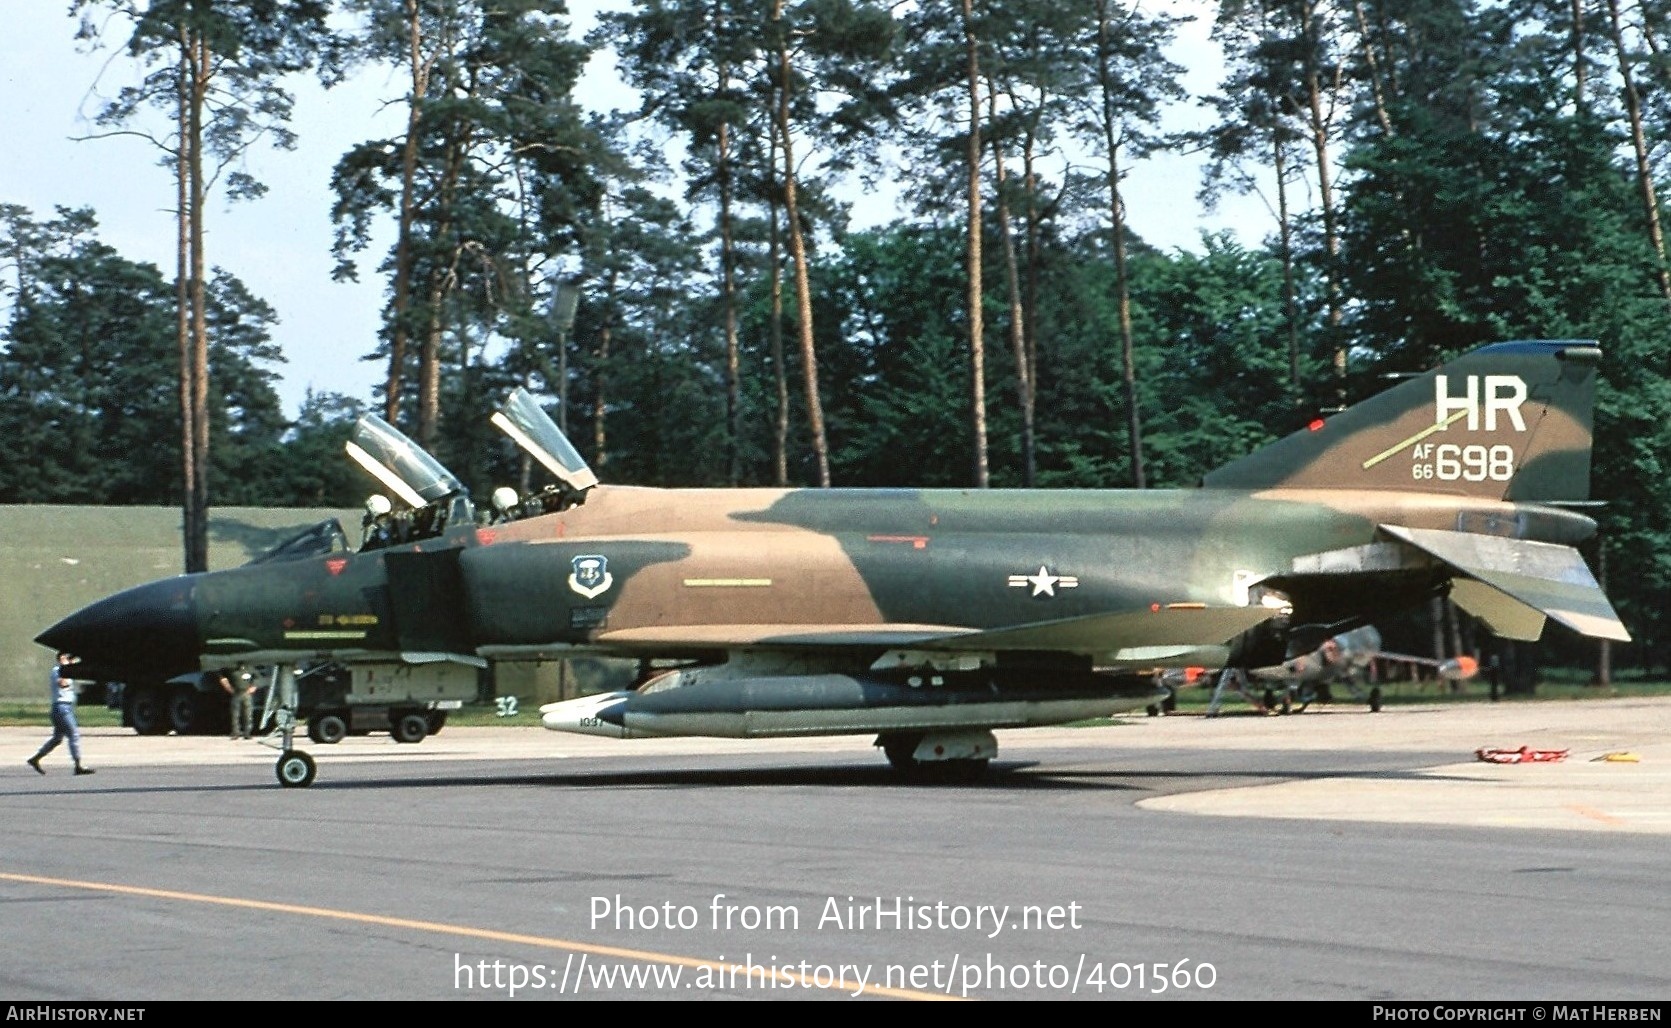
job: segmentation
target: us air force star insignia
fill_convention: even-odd
[[[1051,573],[1046,565],[1041,565],[1037,573],[1032,575],[1010,575],[1008,581],[1010,587],[1021,588],[1032,587],[1031,597],[1047,596],[1056,597],[1056,589],[1078,588],[1079,584],[1078,576],[1060,576]]]
[[[571,590],[587,599],[593,599],[607,591],[613,585],[613,578],[607,569],[607,557],[599,555],[575,556],[572,560],[573,570],[567,581]]]

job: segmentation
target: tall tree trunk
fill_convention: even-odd
[[[1133,487],[1140,489],[1146,488],[1140,413],[1138,409],[1135,382],[1134,344],[1124,234],[1124,217],[1119,185],[1120,177],[1114,91],[1109,65],[1112,49],[1110,0],[1098,0],[1098,74],[1101,93],[1101,113],[1108,168],[1107,172],[1113,249],[1116,275],[1118,318],[1121,341],[1122,369]]]
[[[1030,133],[1024,144],[1023,165],[1026,201],[1026,234],[1027,272],[1024,304],[1027,311],[1038,312],[1043,216],[1039,203],[1038,176],[1036,170],[1036,134]],[[1039,389],[1039,371],[1040,365],[1036,318],[1029,318],[1024,326],[1024,336],[1029,390],[1036,406]]]
[[[995,188],[1000,236],[1003,244],[1009,312],[1009,333],[1016,374],[1017,397],[1021,415],[1021,449],[1023,486],[1031,487],[1035,484],[1036,468],[1034,438],[1034,401],[1025,341],[1026,319],[1020,292],[1018,261],[1007,191],[1002,141],[995,135],[992,141],[995,169]],[[989,110],[996,123],[996,90],[989,82],[988,95]]]
[[[967,304],[970,341],[971,385],[971,427],[973,438],[973,485],[985,489],[989,484],[984,378],[984,344],[982,264],[982,207],[980,193],[980,169],[981,163],[978,47],[974,32],[972,0],[963,0],[963,24],[968,92],[967,183],[967,246],[966,250]]]
[[[1583,28],[1584,16],[1584,0],[1571,0],[1572,23],[1570,37],[1573,55],[1574,89],[1573,93],[1575,113],[1582,115],[1587,113],[1588,106],[1585,94],[1587,78],[1586,58],[1584,48]]]
[[[1284,314],[1287,332],[1290,384],[1297,393],[1301,387],[1299,326],[1292,219],[1289,210],[1287,191],[1287,161],[1282,128],[1280,124],[1274,127],[1272,139],[1273,165],[1275,171],[1278,215],[1279,247],[1283,273]]]
[[[421,24],[417,0],[406,0],[408,57],[410,66],[412,91],[408,106],[406,134],[402,150],[402,179],[391,303],[392,311],[388,373],[385,382],[384,418],[393,425],[400,414],[408,346],[413,256],[411,235],[415,212],[416,172],[423,104],[434,57],[424,57]]]
[[[788,486],[788,451],[790,397],[783,334],[783,291],[782,274],[781,211],[775,191],[770,191],[769,212],[769,283],[771,302],[771,317],[769,332],[776,401],[774,432],[774,483],[780,487]],[[776,159],[776,134],[774,130],[770,147],[774,167]]]
[[[438,428],[440,361],[444,303],[446,290],[439,276],[431,280],[426,306],[427,316],[424,335],[419,358],[417,439],[419,446],[433,453]]]
[[[190,570],[201,571],[208,569],[207,523],[209,504],[208,471],[209,436],[207,367],[208,359],[203,209],[206,191],[202,159],[203,119],[211,74],[211,58],[206,37],[193,33],[193,87],[191,91],[190,130],[192,145],[189,152],[191,261],[190,292],[192,350],[191,372],[194,490],[191,504],[193,515],[189,545]]]
[[[731,169],[729,151],[729,124],[721,123],[718,132],[717,173],[720,190],[721,284],[726,353],[728,481],[735,487],[741,483],[741,411],[740,360],[735,288],[735,255],[733,243]],[[729,88],[729,74],[726,66],[722,63],[719,70],[719,87],[722,94]]]
[[[1317,59],[1323,40],[1310,38],[1316,19],[1316,5],[1308,2],[1302,9],[1306,45],[1305,50],[1307,105],[1306,115],[1316,164],[1319,191],[1318,197],[1324,232],[1324,249],[1329,328],[1334,347],[1333,359],[1338,404],[1345,405],[1345,381],[1347,370],[1346,347],[1341,335],[1343,312],[1342,290],[1340,285],[1338,213],[1335,206],[1329,141],[1332,117],[1324,110],[1323,68],[1318,67]],[[1341,70],[1338,64],[1333,70],[1333,92],[1339,92]]]
[[[1648,150],[1643,127],[1640,99],[1626,47],[1620,19],[1618,0],[1607,0],[1611,38],[1615,49],[1630,126],[1638,183],[1649,240],[1657,259],[1656,276],[1662,295],[1671,301],[1671,270],[1667,266],[1666,248]]]
[[[818,379],[818,367],[814,338],[806,248],[797,199],[795,168],[789,118],[792,77],[787,31],[783,23],[783,1],[773,0],[772,20],[777,31],[779,71],[780,75],[777,118],[784,173],[783,189],[785,214],[788,224],[796,290],[797,320],[809,425],[816,464],[818,486],[831,486],[828,449]]]
[[[451,247],[451,261],[445,272],[431,271],[424,344],[420,355],[417,440],[421,447],[433,451],[440,432],[440,392],[442,341],[445,319],[443,315],[446,299],[456,290],[459,279],[458,268],[464,252],[464,240],[453,241],[452,234],[456,226],[454,216],[458,186],[471,144],[469,130],[465,129],[463,135],[451,139],[447,145],[441,178],[436,191],[436,203],[439,219],[435,229],[436,248]]]
[[[207,569],[196,565],[194,558],[194,541],[197,537],[196,478],[198,467],[195,457],[196,438],[193,396],[193,352],[190,310],[190,287],[192,238],[190,228],[191,203],[190,172],[194,142],[191,136],[191,101],[194,77],[190,33],[182,29],[177,99],[178,143],[176,166],[177,216],[176,328],[179,369],[178,384],[181,436],[182,568],[188,573]]]
[[[1384,135],[1389,138],[1394,135],[1386,100],[1386,90],[1378,53],[1373,41],[1362,1],[1354,0],[1354,10],[1358,26],[1362,52],[1367,70],[1376,120]],[[1573,0],[1576,4],[1582,0]]]

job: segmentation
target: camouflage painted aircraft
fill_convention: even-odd
[[[1626,641],[1629,636],[1575,547],[1595,532],[1593,520],[1564,506],[1588,499],[1593,390],[1601,349],[1589,341],[1515,341],[1483,347],[1208,474],[1199,488],[1165,491],[665,489],[601,485],[529,396],[519,393],[494,419],[562,482],[528,501],[504,497],[497,522],[466,518],[451,484],[432,475],[403,525],[425,531],[380,534],[359,551],[165,579],[96,602],[41,633],[41,644],[81,655],[81,676],[134,682],[237,661],[290,667],[328,659],[353,668],[547,659],[592,653],[639,658],[646,670],[635,688],[546,705],[542,722],[552,730],[619,737],[871,735],[897,768],[962,773],[982,769],[997,751],[993,729],[1056,723],[1140,709],[1157,699],[1156,671],[1187,666],[1262,668],[1312,649],[1341,630],[1444,593],[1502,637],[1538,639],[1548,618],[1591,637]],[[287,739],[277,775],[286,786],[310,783],[314,767]]]
[[[1342,686],[1376,713],[1382,708],[1381,686],[1371,681],[1377,663],[1393,663],[1427,668],[1442,681],[1457,682],[1472,678],[1479,671],[1478,662],[1467,654],[1441,660],[1383,650],[1381,633],[1374,625],[1364,624],[1327,638],[1318,648],[1267,667],[1213,669],[1200,667],[1170,669],[1159,676],[1159,683],[1171,693],[1180,687],[1213,685],[1214,693],[1207,710],[1208,717],[1218,713],[1229,691],[1235,691],[1260,713],[1287,713],[1304,710],[1313,702],[1331,702],[1333,686]],[[1176,707],[1169,699],[1147,708],[1152,716]],[[1250,691],[1250,683],[1258,683],[1264,690],[1258,699]]]

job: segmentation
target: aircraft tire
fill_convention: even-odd
[[[312,784],[316,775],[316,764],[308,753],[298,750],[291,750],[281,755],[275,767],[276,776],[280,785],[286,788],[303,788]]]
[[[1177,690],[1169,685],[1166,689],[1167,695],[1160,703],[1160,708],[1162,713],[1172,713],[1176,711],[1177,701]]]
[[[420,743],[429,733],[427,718],[422,713],[407,712],[391,716],[391,735],[397,742],[409,744]]]
[[[429,735],[434,735],[439,733],[445,726],[447,719],[447,714],[444,712],[431,712],[426,718]]]
[[[920,734],[905,734],[907,735],[885,736],[881,741],[881,747],[891,766],[898,771],[907,772],[918,769],[921,765],[914,755],[916,748],[923,738]]]
[[[133,688],[129,698],[128,719],[137,734],[144,736],[165,735],[170,729],[165,692],[162,687],[152,684],[144,684]]]
[[[341,742],[348,733],[348,725],[343,715],[333,712],[329,712],[315,715],[309,719],[308,734],[310,739],[320,744],[333,745]]]
[[[1371,689],[1369,696],[1369,707],[1371,712],[1378,713],[1382,707],[1382,693],[1380,687],[1376,686]]]

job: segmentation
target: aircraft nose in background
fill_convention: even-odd
[[[176,673],[196,666],[199,646],[192,578],[184,576],[138,586],[100,600],[66,617],[37,636],[35,641],[52,649],[76,654],[82,662],[104,668],[120,668],[138,672]]]

